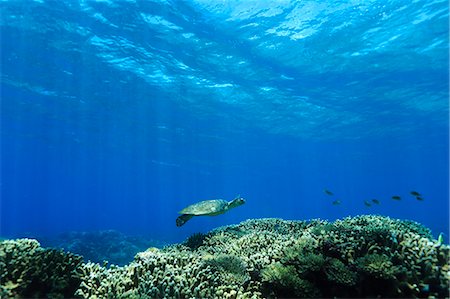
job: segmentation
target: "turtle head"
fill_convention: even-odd
[[[243,205],[245,202],[244,198],[240,197],[242,196],[237,196],[236,198],[229,202],[228,207],[229,209],[234,208],[238,206]]]

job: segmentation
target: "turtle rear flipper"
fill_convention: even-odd
[[[183,225],[195,215],[188,214],[184,214],[177,217],[176,222],[176,226],[180,227],[181,226]]]

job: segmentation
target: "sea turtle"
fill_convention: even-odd
[[[242,197],[238,196],[230,202],[220,199],[216,199],[203,201],[190,205],[179,212],[180,216],[176,220],[176,224],[178,227],[183,225],[194,216],[214,216],[222,214],[226,212],[230,209],[241,205],[245,203],[245,201]]]

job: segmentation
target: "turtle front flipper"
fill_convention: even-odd
[[[183,225],[195,215],[189,214],[184,214],[182,215],[178,217],[177,216],[176,222],[176,226],[180,227],[181,226]]]

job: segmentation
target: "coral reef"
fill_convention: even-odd
[[[51,239],[39,239],[42,246],[47,247],[61,248],[70,252],[81,255],[86,262],[90,261],[100,263],[106,261],[110,264],[118,265],[122,266],[127,264],[132,261],[134,256],[139,252],[144,251],[150,247],[162,247],[167,244],[158,241],[145,238],[141,236],[128,236],[120,232],[113,230],[101,230],[103,231],[81,232],[70,232],[62,234],[55,238]]]
[[[249,220],[236,225],[218,228],[204,235],[195,235],[182,244],[172,245],[162,249],[151,248],[137,254],[132,262],[122,267],[112,266],[108,268],[94,263],[86,263],[76,269],[81,281],[75,295],[84,298],[268,298],[291,297],[299,298],[344,297],[440,298],[449,296],[448,282],[450,277],[449,256],[449,246],[441,244],[432,238],[429,230],[415,222],[397,220],[380,216],[369,215],[339,220],[332,223],[323,220],[301,221],[285,221],[278,219]]]
[[[6,240],[0,242],[0,298],[66,298],[73,297],[76,289],[78,288],[81,280],[77,271],[80,267],[82,263],[82,257],[54,249],[43,249],[36,240],[26,239],[20,239],[18,240]]]
[[[243,286],[250,279],[247,275],[245,266],[239,258],[234,256],[216,256],[204,255],[198,252],[192,252],[184,246],[177,245],[163,250],[152,248],[136,255],[135,261],[124,267],[115,267],[106,269],[97,264],[88,263],[83,270],[83,280],[77,293],[80,297],[89,298],[95,297],[102,298],[166,298],[170,297],[181,298],[193,297],[200,298],[225,298],[240,295],[251,299],[258,289],[251,285]]]
[[[284,265],[281,263],[277,262],[269,265],[262,271],[262,281],[266,283],[270,284],[270,288],[265,290],[270,297],[277,296],[284,298],[320,298],[321,296],[320,292],[312,283],[305,279],[301,278],[297,270],[294,266]]]
[[[206,237],[206,234],[200,233],[195,233],[189,237],[188,238],[183,244],[184,245],[189,248],[193,250],[195,250],[202,245]]]

